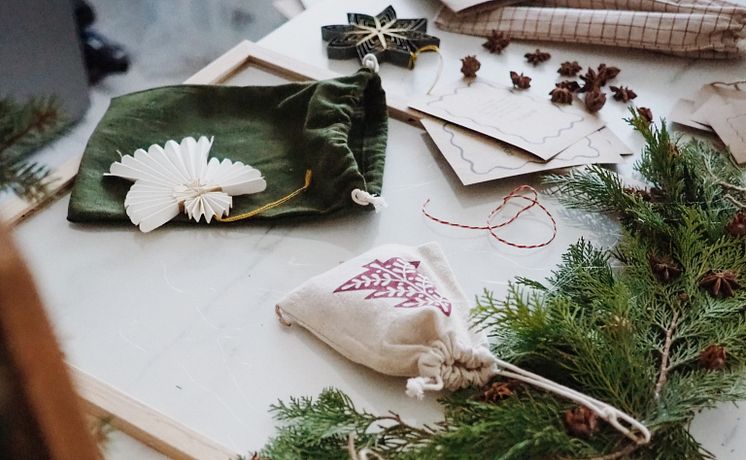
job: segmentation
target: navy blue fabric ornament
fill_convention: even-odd
[[[379,62],[388,61],[399,66],[412,67],[417,51],[427,46],[437,47],[440,42],[439,38],[426,34],[427,20],[423,18],[411,19],[397,19],[393,6],[389,6],[376,16],[356,13],[348,13],[348,25],[330,25],[322,27],[322,39],[329,42],[327,49],[329,59],[348,59],[357,56],[363,63],[363,57],[367,54],[374,54]]]

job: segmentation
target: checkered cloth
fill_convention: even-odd
[[[533,0],[515,5],[501,7],[489,2],[456,14],[444,6],[434,19],[438,27],[447,31],[472,35],[487,36],[494,30],[505,32],[515,39],[537,40],[602,45],[652,50],[670,54],[689,57],[731,59],[743,55],[738,45],[746,35],[746,8],[723,0]]]

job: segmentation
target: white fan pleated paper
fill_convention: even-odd
[[[183,211],[198,223],[204,215],[207,224],[216,216],[221,217],[227,216],[233,203],[232,196],[256,193],[266,190],[266,183],[259,170],[245,164],[224,159],[221,163],[217,158],[207,159],[213,140],[203,136],[196,140],[191,137],[184,138],[180,144],[172,140],[167,141],[164,147],[154,144],[146,150],[138,149],[131,155],[126,155],[111,165],[109,173],[104,175],[121,177],[135,182],[127,193],[124,203],[127,215],[141,231],[148,232],[166,223]]]

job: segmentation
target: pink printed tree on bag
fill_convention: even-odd
[[[418,272],[419,261],[407,261],[398,257],[394,257],[383,262],[377,259],[363,266],[368,270],[357,275],[336,288],[334,293],[356,291],[372,290],[373,292],[367,295],[364,299],[395,298],[405,299],[394,307],[400,308],[413,308],[431,306],[440,309],[446,316],[450,316],[452,306],[451,302],[440,294],[430,280],[424,275]]]

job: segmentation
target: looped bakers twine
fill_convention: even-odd
[[[422,204],[422,213],[429,219],[441,224],[469,230],[487,230],[493,238],[506,245],[522,249],[531,249],[543,247],[549,245],[555,238],[557,234],[557,223],[553,216],[547,208],[538,201],[538,192],[532,187],[528,185],[520,185],[514,189],[502,199],[502,203],[490,212],[485,226],[479,226],[464,224],[443,219],[434,216],[427,211],[427,207],[431,201],[429,198]],[[505,227],[513,223],[525,212],[536,206],[539,207],[547,217],[551,223],[552,227],[552,234],[547,240],[540,243],[530,244],[522,244],[509,241],[499,236],[494,230]],[[493,220],[506,206],[512,199],[520,199],[529,202],[508,219],[498,224],[493,224]],[[524,195],[523,192],[528,192],[529,196]]]

